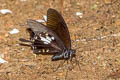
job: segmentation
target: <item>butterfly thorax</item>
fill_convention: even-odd
[[[74,56],[76,51],[72,49],[64,49],[63,51],[63,55],[64,59],[70,59]]]

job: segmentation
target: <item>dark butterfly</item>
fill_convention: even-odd
[[[59,12],[55,10],[50,8],[49,10],[48,8],[47,15],[47,25],[45,25],[41,23],[34,20],[29,19],[28,21],[27,19],[28,30],[30,34],[30,40],[26,40],[22,38],[20,38],[20,41],[25,42],[30,42],[31,44],[32,45],[28,45],[32,47],[34,53],[47,54],[52,53],[55,55],[52,58],[52,60],[67,59],[68,59],[72,58],[75,54],[75,50],[71,49],[71,41],[69,32],[66,24],[63,18]]]

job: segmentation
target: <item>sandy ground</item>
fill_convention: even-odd
[[[0,52],[1,58],[2,58],[7,61],[9,62],[7,63],[0,64],[0,80],[66,80],[120,80],[120,25],[120,0],[66,0],[64,1],[64,5],[62,7],[59,0],[0,0],[0,10],[3,9],[8,9],[12,11],[12,13],[8,14],[1,14],[0,12]],[[32,19],[36,20],[43,19],[43,15],[46,15],[47,10],[51,7],[63,11],[63,16],[68,26],[71,35],[72,43],[72,48],[77,50],[76,51],[76,58],[79,62],[79,67],[74,59],[73,62],[68,61],[64,63],[64,60],[56,61],[51,61],[51,59],[52,55],[39,55],[35,56],[32,51],[29,47],[19,46],[20,41],[18,39],[22,37],[23,38],[29,38],[29,34],[26,30],[25,24],[27,19]],[[15,28],[18,29],[20,32],[16,34],[10,34],[9,32]],[[76,12],[80,12],[84,14],[82,16],[78,16],[77,17]],[[59,67],[57,66],[62,65]]]

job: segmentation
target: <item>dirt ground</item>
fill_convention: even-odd
[[[64,4],[61,3],[60,0],[0,0],[0,9],[8,9],[12,11],[12,13],[8,14],[1,14],[0,12],[0,54],[4,60],[8,61],[8,63],[6,63],[0,64],[0,80],[66,80],[120,80],[120,0],[64,0]],[[29,38],[29,34],[26,30],[25,24],[27,19],[32,19],[36,20],[43,19],[43,15],[46,15],[47,10],[51,7],[54,8],[58,10],[62,10],[63,14],[63,16],[68,26],[71,35],[72,43],[72,48],[77,50],[76,51],[76,58],[78,62],[76,62],[74,58],[73,62],[68,61],[68,62],[63,60],[55,61],[51,61],[51,59],[52,55],[39,55],[35,56],[32,51],[29,47],[21,46],[18,44],[20,43],[19,38]],[[18,29],[20,32],[16,34],[10,34],[9,32],[15,28]],[[76,12],[80,12],[83,13],[82,17],[77,15],[76,16]],[[59,67],[57,66],[62,65]],[[79,62],[79,67],[78,65]]]

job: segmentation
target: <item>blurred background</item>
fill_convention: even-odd
[[[66,80],[115,80],[120,78],[120,0],[0,0],[0,80]],[[29,35],[27,31],[26,30],[26,20],[28,19],[32,19],[37,20],[44,23],[44,20],[46,16],[48,8],[53,8],[57,10],[61,13],[65,20],[68,26],[70,33],[72,41],[72,48],[77,50],[76,51],[76,57],[79,62],[79,67],[74,60],[71,62],[69,61],[64,63],[64,60],[56,61],[51,61],[51,59],[52,55],[39,55],[35,56],[32,51],[29,47],[21,46],[18,44],[20,43],[19,38],[24,38],[28,39]],[[61,66],[58,68],[59,65],[63,65]],[[80,70],[79,68],[80,65]]]

